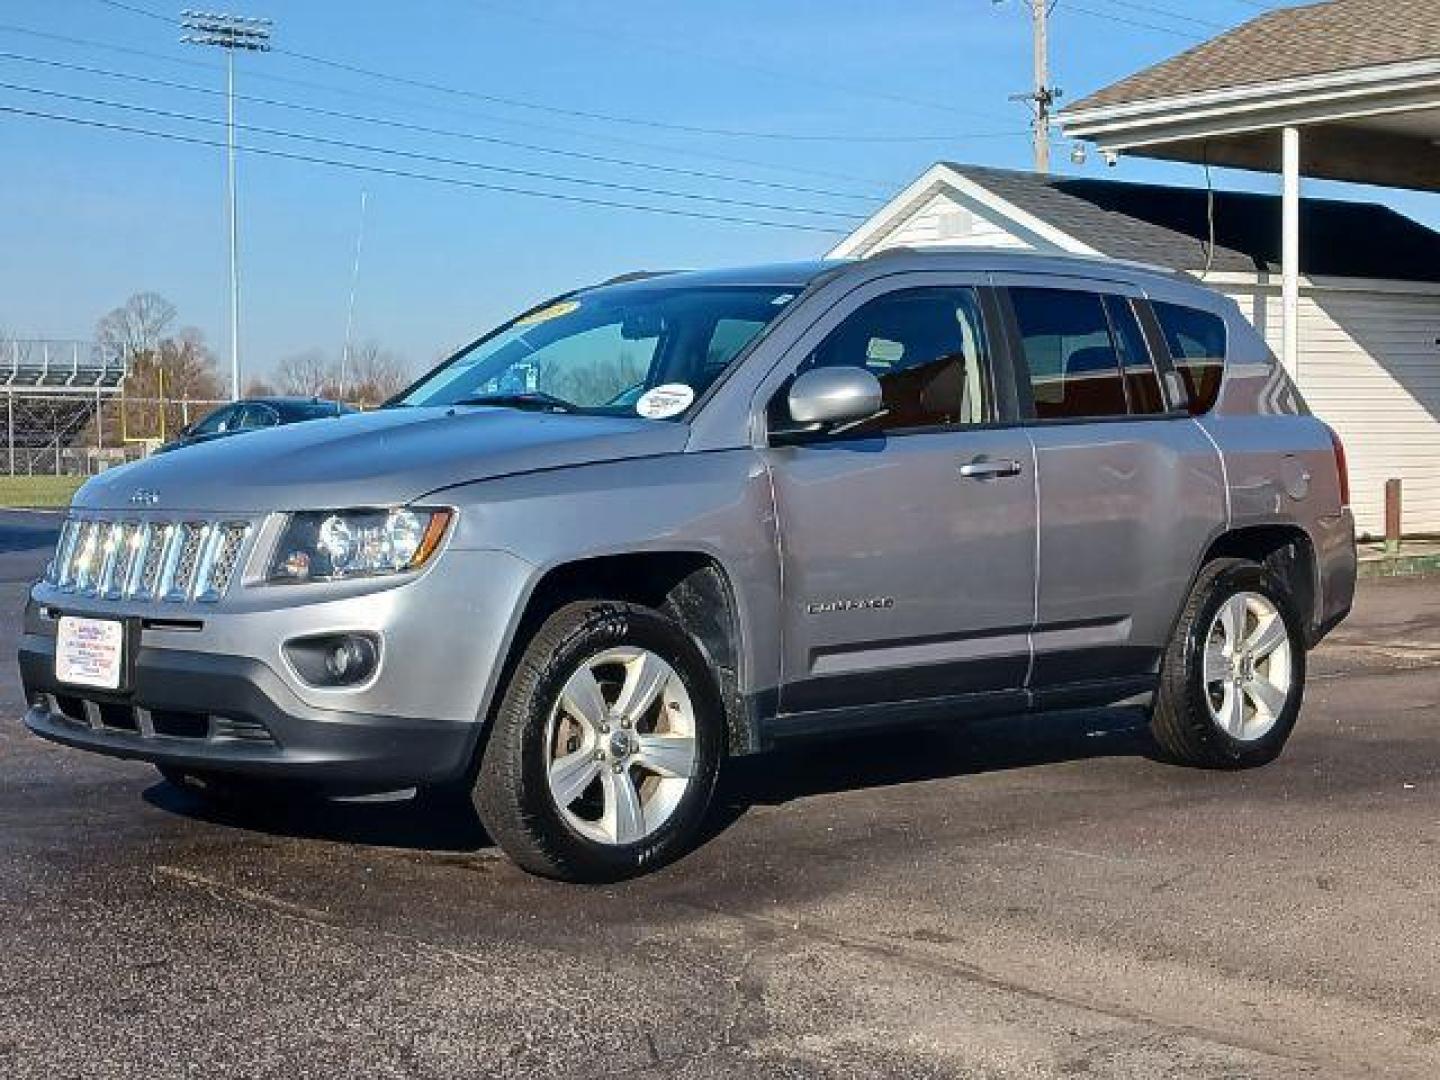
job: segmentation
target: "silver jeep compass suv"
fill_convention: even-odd
[[[1151,693],[1156,741],[1175,762],[1228,769],[1264,764],[1280,753],[1301,708],[1307,651],[1349,611],[1357,571],[1342,449],[1232,303],[1178,275],[1108,261],[976,251],[894,252],[862,261],[629,277],[549,300],[475,342],[378,411],[248,434],[102,473],[78,493],[47,574],[30,592],[19,655],[33,732],[73,747],[154,762],[170,780],[231,797],[281,777],[353,789],[465,790],[493,838],[527,870],[573,880],[615,879],[665,862],[695,838],[724,759],[801,737],[1107,703]]]

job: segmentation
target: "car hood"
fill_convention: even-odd
[[[81,509],[165,509],[236,513],[404,504],[445,487],[512,474],[678,452],[684,448],[689,430],[682,424],[631,418],[524,412],[497,408],[409,408],[380,410],[250,432],[190,446],[107,471],[91,479],[76,494],[73,505]]]

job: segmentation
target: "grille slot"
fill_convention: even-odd
[[[129,705],[103,702],[98,704],[99,723],[106,728],[135,732],[139,731],[138,720],[134,709]]]
[[[220,716],[216,715],[211,717],[211,737],[215,739],[232,739],[241,741],[273,744],[275,740],[271,733],[262,723],[253,720]]]
[[[109,600],[144,600],[217,602],[224,597],[240,570],[251,527],[247,522],[190,520],[179,522],[75,518],[63,522],[54,557],[46,571],[46,581],[66,593]]]
[[[209,532],[209,526],[203,523],[185,522],[179,526],[176,557],[167,579],[163,595],[165,600],[180,601],[188,599],[203,546]]]
[[[150,715],[153,729],[156,735],[194,739],[205,739],[209,733],[209,718],[207,714],[198,712],[167,710],[153,710]]]
[[[84,702],[81,698],[67,695],[53,695],[53,711],[68,721],[75,724],[88,725]]]
[[[224,595],[239,564],[239,558],[249,527],[242,523],[227,523],[216,527],[212,540],[209,559],[206,565],[206,570],[196,590],[196,597],[202,601],[217,600]]]

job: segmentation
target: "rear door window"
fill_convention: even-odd
[[[1195,415],[1206,413],[1214,406],[1220,390],[1226,353],[1227,335],[1224,321],[1212,313],[1181,305],[1162,302],[1151,303],[1172,360],[1187,392],[1189,411]]]
[[[1129,411],[1119,352],[1101,296],[1086,291],[1044,288],[1011,288],[1009,292],[1019,332],[1022,352],[1028,367],[1036,418],[1043,420],[1098,418],[1129,415]]]
[[[275,409],[265,403],[250,403],[242,408],[237,426],[242,429],[252,429],[273,426],[279,423],[279,417]]]

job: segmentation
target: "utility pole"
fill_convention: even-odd
[[[182,43],[223,48],[226,53],[227,79],[227,193],[228,215],[231,335],[231,396],[233,401],[241,396],[239,332],[240,287],[239,274],[234,85],[234,56],[236,50],[259,52],[270,51],[271,20],[220,13],[186,10],[181,12]]]
[[[1055,0],[1026,0],[1030,10],[1033,42],[1033,85],[1031,93],[1012,95],[1011,100],[1024,101],[1031,106],[1035,172],[1044,174],[1050,171],[1050,119],[1053,105],[1063,95],[1059,87],[1050,86],[1048,56],[1048,19]]]

